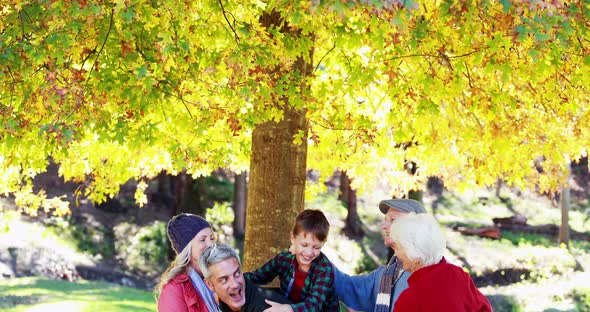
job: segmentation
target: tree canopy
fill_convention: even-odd
[[[11,0],[0,3],[0,138],[0,193],[12,193],[21,207],[68,210],[62,201],[33,195],[31,179],[46,168],[49,158],[60,164],[60,174],[66,179],[85,183],[84,193],[96,202],[117,193],[119,185],[134,177],[138,182],[137,202],[145,202],[145,180],[164,170],[173,174],[185,169],[189,174],[204,175],[219,167],[240,171],[246,169],[251,155],[252,133],[259,123],[282,120],[285,106],[305,115],[309,127],[293,138],[293,144],[308,144],[308,167],[329,176],[335,169],[345,170],[355,186],[363,190],[379,179],[387,179],[400,193],[419,186],[427,176],[441,176],[449,188],[493,184],[498,177],[518,186],[538,186],[545,191],[559,188],[567,163],[585,154],[590,141],[589,119],[590,55],[590,2],[582,0],[568,2],[539,0],[515,1],[442,0],[438,1],[270,1],[72,0]],[[312,75],[305,75],[292,65],[300,59],[313,65]],[[280,24],[265,25],[261,17],[278,15]],[[409,161],[418,167],[416,175],[408,175],[404,169]]]

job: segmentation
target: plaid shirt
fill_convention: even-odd
[[[339,311],[339,302],[336,297],[334,291],[334,274],[331,263],[323,253],[319,253],[321,254],[312,262],[309,270],[302,290],[301,297],[302,301],[291,306],[295,312],[330,312]],[[289,283],[294,276],[295,265],[296,261],[295,256],[289,252],[285,251],[276,255],[258,269],[244,274],[244,277],[257,284],[262,285],[270,283],[275,277],[279,277],[281,291],[284,295],[288,288]],[[284,296],[288,297],[288,293]]]

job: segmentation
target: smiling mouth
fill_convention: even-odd
[[[228,293],[231,299],[235,301],[239,301],[242,300],[243,296],[242,295],[242,287],[239,287],[237,291]]]
[[[310,261],[314,258],[313,257],[309,257],[302,255],[301,256],[304,261]]]

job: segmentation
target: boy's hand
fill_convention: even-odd
[[[262,312],[293,312],[293,311],[292,307],[288,304],[282,304],[272,301],[265,299],[265,302],[271,306]]]

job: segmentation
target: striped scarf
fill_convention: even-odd
[[[395,284],[401,275],[403,266],[401,261],[397,261],[397,257],[394,255],[390,260],[387,266],[382,275],[380,283],[374,312],[391,312],[392,308],[390,305],[392,292]]]

